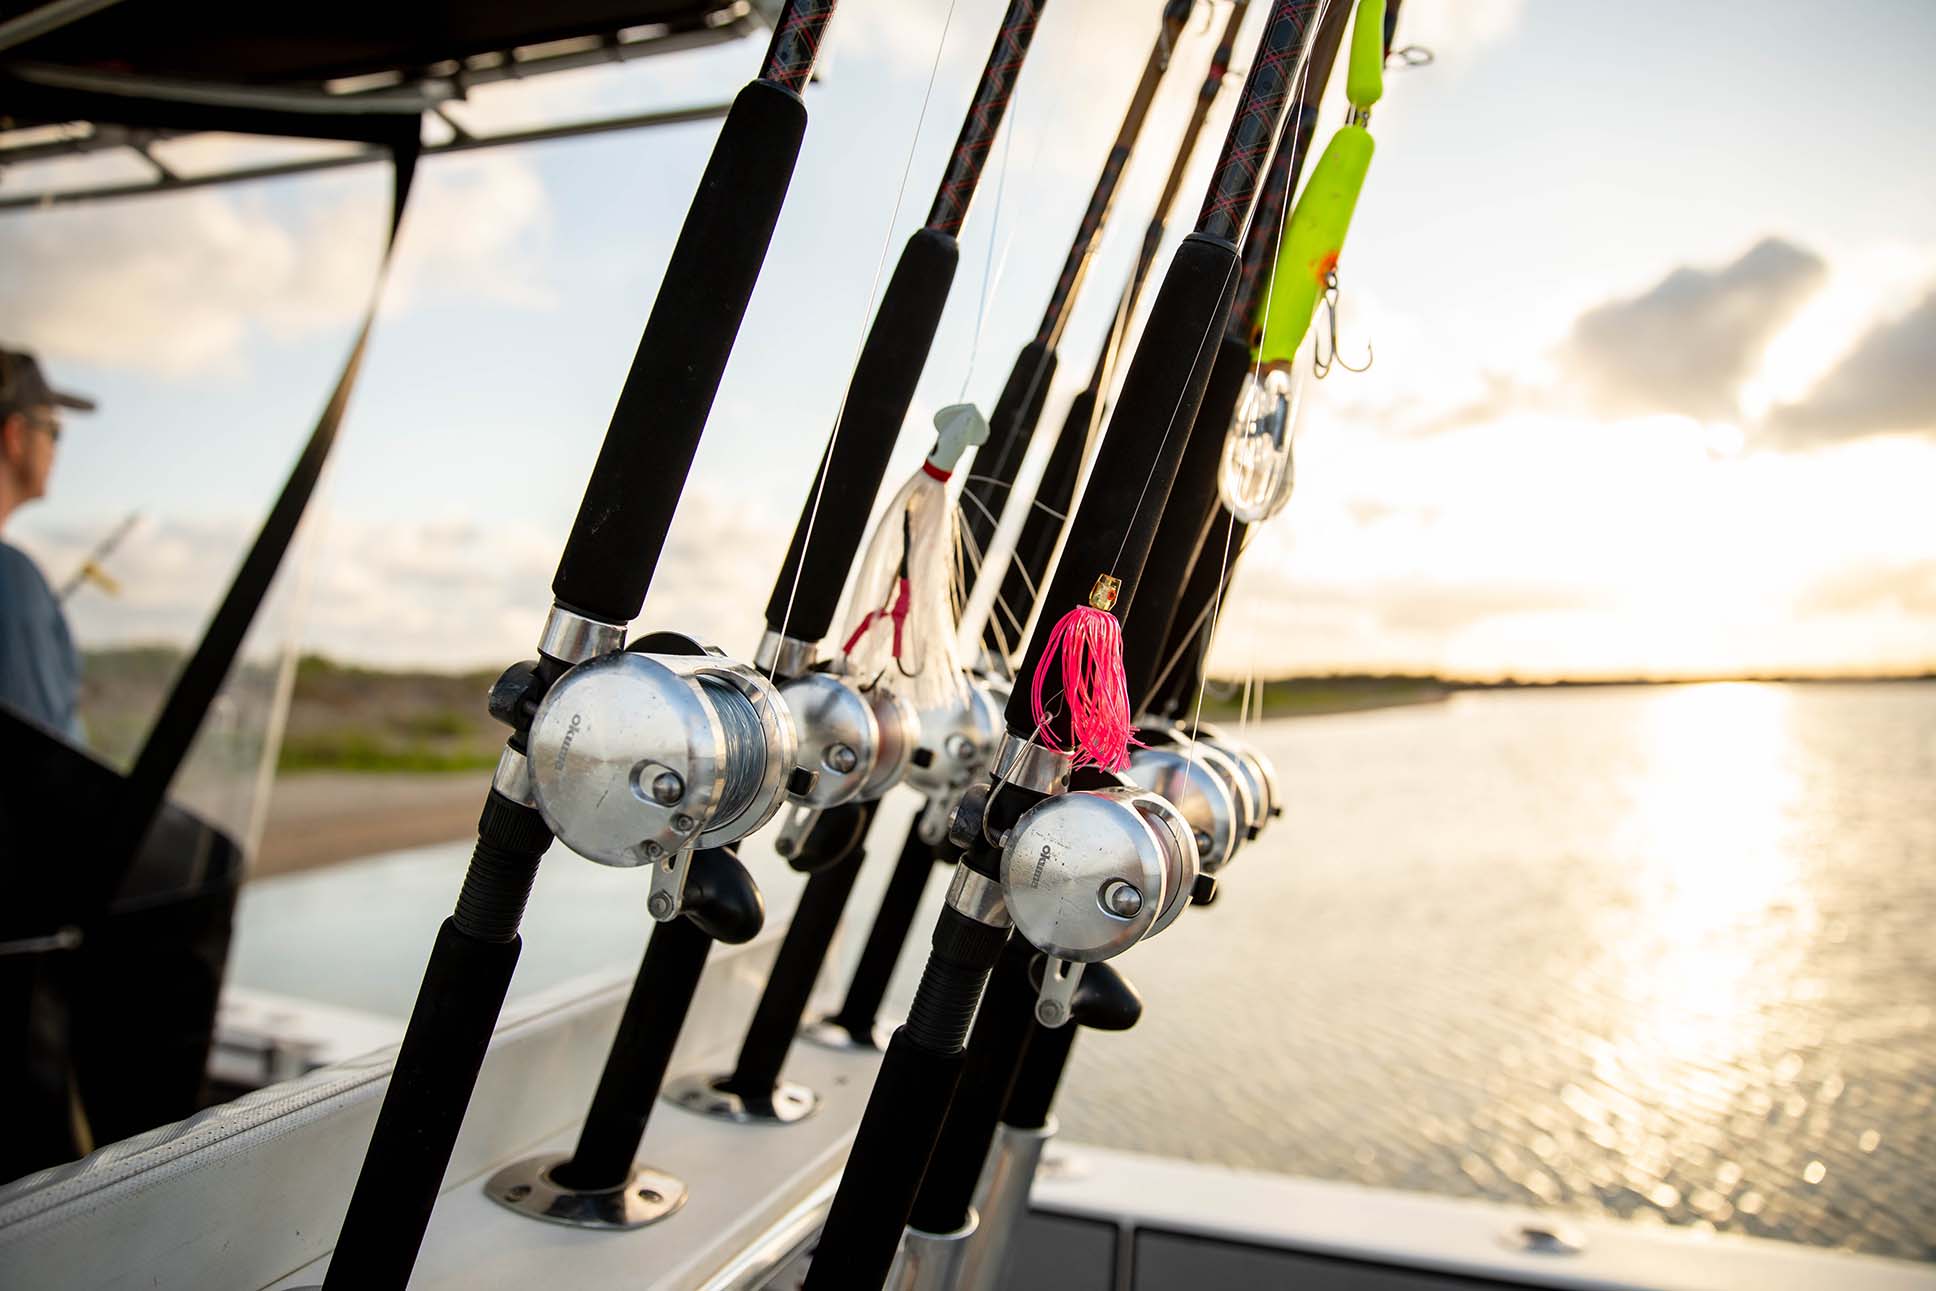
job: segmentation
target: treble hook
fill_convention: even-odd
[[[1374,358],[1371,343],[1367,340],[1367,357],[1364,365],[1354,366],[1343,360],[1338,348],[1338,310],[1339,286],[1336,270],[1326,273],[1322,302],[1322,308],[1325,315],[1325,326],[1319,338],[1313,338],[1313,368],[1317,379],[1324,379],[1335,364],[1352,373],[1361,373],[1371,368]],[[1329,336],[1329,355],[1321,339],[1324,334]]]
[[[1413,44],[1389,51],[1386,57],[1386,66],[1394,66],[1393,60],[1397,60],[1395,66],[1400,69],[1413,69],[1427,66],[1435,62],[1435,53],[1427,47]]]

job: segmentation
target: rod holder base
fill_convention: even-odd
[[[567,1187],[552,1180],[551,1170],[569,1160],[569,1154],[559,1153],[521,1160],[496,1172],[484,1186],[485,1195],[514,1212],[536,1220],[584,1229],[620,1231],[640,1228],[666,1218],[680,1209],[687,1199],[687,1187],[675,1177],[649,1168],[635,1167],[623,1185],[607,1189],[585,1190]]]
[[[864,1037],[831,1017],[824,1017],[804,1025],[799,1032],[800,1038],[819,1047],[838,1052],[863,1053],[883,1053],[897,1023],[886,1021],[878,1021]]]
[[[812,1115],[820,1105],[819,1095],[805,1086],[785,1081],[779,1082],[767,1097],[747,1096],[721,1087],[731,1078],[728,1074],[711,1075],[695,1073],[669,1082],[662,1095],[665,1101],[690,1112],[738,1124],[791,1124]]]

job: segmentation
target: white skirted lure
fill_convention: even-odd
[[[965,450],[988,440],[989,426],[977,407],[966,403],[946,406],[935,415],[936,445],[913,476],[898,490],[870,538],[856,577],[849,629],[842,648],[849,674],[865,685],[883,684],[924,712],[963,704],[967,700],[963,664],[957,645],[959,607],[954,599],[957,514],[948,490],[951,477]]]

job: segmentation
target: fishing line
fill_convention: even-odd
[[[996,189],[982,283],[966,366],[957,403],[967,402],[967,394],[978,356],[987,309],[1013,244],[1012,227],[1007,231],[1009,235],[1001,244],[998,263],[997,236],[1002,230],[1002,211],[1007,178],[1011,162],[1014,137],[1019,129],[1021,89],[1019,83],[1011,96],[1009,111],[1002,125],[1004,132],[1002,155],[997,171]]]
[[[1117,361],[1124,346],[1129,323],[1130,299],[1127,291],[1121,295],[1105,337],[1098,396],[1092,404],[1078,476],[1071,494],[1073,508],[1080,498],[1094,461],[1094,450],[1107,405],[1106,397],[1114,381]],[[1004,672],[1012,678],[1011,659],[1020,641],[1011,641],[1000,620],[1003,613],[1013,622],[1014,612],[998,588],[989,608],[987,621],[998,635]],[[1031,496],[1030,508],[1051,516],[1063,526],[1044,568],[1053,571],[1066,538],[1067,514],[1059,513],[1042,502],[1038,496]],[[1023,582],[1030,597],[1030,621],[1040,609],[1040,594],[1018,553],[1009,563]],[[1038,363],[1026,403],[1032,400],[1044,366]],[[1027,621],[1017,624],[1018,632],[1025,641]],[[985,514],[989,509],[977,499]]]
[[[892,212],[884,230],[870,287],[869,296],[849,368],[857,366],[867,338],[878,297],[882,276],[933,92],[957,0],[949,0],[933,61],[900,179]],[[808,549],[827,482],[824,464],[831,459],[846,409],[847,391],[843,390],[832,431],[822,459],[823,467],[818,474],[801,546],[802,552]],[[784,637],[790,622],[806,562],[797,562],[779,632]],[[767,666],[768,681],[775,680],[779,657],[778,652]]]
[[[1045,347],[1030,369],[1028,381],[1018,405],[1023,409],[1034,408],[1038,396],[1042,394],[1042,384],[1048,375],[1061,334],[1073,309],[1075,286],[1070,286],[1068,295],[1058,301],[1052,298],[1051,307],[1035,337],[1035,343]],[[1166,72],[1184,42],[1191,34],[1185,29],[1173,35],[1166,25],[1158,32],[1158,50],[1161,60],[1159,78]],[[1106,168],[1104,180],[1098,182],[1108,186],[1110,193],[1103,208],[1105,215],[1124,174],[1134,158],[1133,144],[1142,127],[1139,122],[1126,144],[1122,132],[1117,135],[1118,146],[1129,151],[1112,181]],[[1096,229],[1090,233],[1079,267],[1074,270],[1075,282],[1079,283],[1090,264],[1096,259],[1105,231],[1099,219]],[[987,630],[987,624],[995,622],[998,614],[1006,610],[1011,620],[1013,616],[998,585],[989,604],[986,621],[976,628],[977,634]],[[991,491],[1006,490],[1012,496],[1015,489],[1015,480],[984,475],[978,476],[970,475],[967,482],[978,482],[991,486]],[[987,505],[982,504],[982,513],[990,518],[990,551],[994,550],[994,530],[999,529],[999,520]],[[1211,23],[1210,13],[1214,5],[1207,5],[1205,9],[1205,31],[1209,31]],[[1087,443],[1094,444],[1094,415]],[[1118,305],[1117,316],[1121,316],[1127,303],[1127,298]],[[1145,107],[1143,116],[1145,121],[1153,110],[1153,105]],[[978,318],[976,341],[978,347],[980,337],[980,323]],[[1160,96],[1164,89],[1159,85],[1154,94]],[[965,400],[967,383],[964,379],[963,396]],[[1117,335],[1113,326],[1108,336]],[[1080,230],[1078,245],[1082,245]],[[1007,503],[1005,499],[1002,504],[1006,509]],[[1132,101],[1132,115],[1135,109]],[[1124,129],[1129,129],[1126,121]]]
[[[1205,665],[1200,674],[1190,730],[1190,762],[1194,763],[1198,733],[1200,729],[1202,708],[1207,687],[1208,668],[1207,663],[1209,644],[1215,637],[1220,618],[1224,593],[1224,587],[1220,576],[1217,591],[1212,603],[1208,632],[1205,638]],[[1232,526],[1227,526],[1223,548],[1221,569],[1227,569],[1230,551]]]
[[[1283,119],[1285,128],[1293,128],[1294,120],[1289,114],[1302,106],[1307,85],[1310,62],[1308,46],[1300,57],[1293,91]],[[1159,443],[1157,457],[1159,461],[1170,436],[1174,431],[1178,413],[1187,395],[1187,391],[1179,395],[1166,424],[1165,432]],[[1240,248],[1248,236],[1255,209],[1254,202],[1245,215],[1244,223],[1238,232],[1237,244]],[[1321,0],[1311,19],[1312,29],[1320,25],[1331,0]],[[1218,334],[1213,331],[1202,338],[1196,350],[1193,365],[1201,362],[1212,335]],[[1155,472],[1145,477],[1134,511],[1139,511]],[[1126,529],[1115,557],[1115,562],[1119,562],[1129,540],[1129,533]],[[1223,286],[1228,287],[1232,271],[1241,273],[1241,257],[1237,265],[1226,269]],[[1287,198],[1284,213],[1280,213],[1279,237],[1281,241],[1283,222],[1291,205]],[[1280,134],[1279,146],[1285,146]]]
[[[1201,724],[1201,713],[1209,675],[1208,662],[1209,648],[1219,626],[1229,564],[1234,515],[1226,527],[1216,592],[1210,609],[1208,630],[1203,643],[1204,661],[1199,673],[1191,730],[1192,747]],[[1295,148],[1298,116],[1307,106],[1312,61],[1308,55],[1300,59],[1291,101],[1278,147]],[[1262,327],[1267,329],[1279,257],[1274,253],[1270,258],[1266,279],[1261,289],[1264,297]],[[1273,246],[1281,249],[1295,194],[1287,190],[1278,215],[1278,226]],[[1258,348],[1249,377],[1254,388],[1260,384],[1263,365],[1262,349]],[[1312,20],[1313,28],[1321,28],[1334,0],[1322,0]],[[1287,442],[1294,447],[1296,426],[1293,418]],[[1247,217],[1245,235],[1249,234]]]

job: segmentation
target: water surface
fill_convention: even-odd
[[[1285,819],[1225,872],[1224,898],[1119,961],[1148,1004],[1135,1031],[1083,1038],[1059,1110],[1067,1135],[1130,1148],[1297,1174],[1714,1228],[1914,1258],[1936,1259],[1936,682],[1877,685],[1723,685],[1464,694],[1442,704],[1265,724],[1252,730],[1278,765],[1290,804]]]

